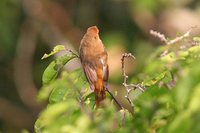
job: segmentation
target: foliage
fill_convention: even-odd
[[[185,49],[181,49],[180,46],[183,42],[179,42],[172,47],[166,46],[162,46],[149,57],[141,72],[138,76],[131,79],[131,81],[137,81],[145,88],[145,92],[140,94],[133,102],[134,104],[134,114],[132,114],[125,109],[119,110],[115,107],[111,99],[106,99],[102,107],[97,109],[94,108],[94,97],[93,92],[91,92],[81,69],[70,72],[61,69],[66,63],[74,57],[73,55],[66,55],[59,57],[52,63],[48,66],[43,75],[43,85],[38,96],[39,100],[49,100],[48,105],[40,114],[35,124],[35,131],[38,133],[42,132],[49,133],[53,133],[57,132],[62,133],[71,132],[75,133],[84,132],[100,133],[101,132],[114,132],[118,133],[131,132],[139,133],[146,132],[154,133],[156,132],[160,133],[164,132],[177,133],[186,133],[191,132],[196,133],[200,132],[200,128],[198,125],[200,118],[199,112],[200,110],[200,72],[199,65],[200,67],[199,54],[200,54],[199,37],[194,38],[196,45],[191,45]],[[51,69],[58,65],[60,69]],[[62,73],[58,77],[58,72]],[[161,54],[167,50],[167,53]],[[131,93],[135,93],[138,91],[134,91]]]

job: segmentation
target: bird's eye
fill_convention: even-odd
[[[95,39],[97,39],[96,35],[94,38]]]

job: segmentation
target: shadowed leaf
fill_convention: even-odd
[[[58,57],[55,61],[51,62],[47,68],[45,70],[43,74],[42,80],[43,84],[47,84],[53,80],[55,79],[58,74],[58,72],[62,69],[64,65],[72,59],[76,57],[75,55],[63,55],[65,56]]]

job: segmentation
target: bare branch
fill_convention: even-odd
[[[197,26],[193,27],[191,27],[186,33],[181,36],[174,38],[176,39],[170,40],[166,43],[168,44],[166,45],[170,45],[178,42],[184,39],[185,38],[189,37],[191,32],[194,28],[197,28]]]
[[[150,30],[150,34],[154,36],[155,37],[159,38],[162,43],[163,41],[166,45],[168,41],[166,38],[164,34],[162,34],[159,32],[152,30]]]
[[[126,53],[124,54],[123,54],[121,59],[122,65],[122,72],[124,73],[122,73],[124,77],[124,81],[123,84],[126,88],[127,85],[126,83],[128,78],[128,77],[125,72],[125,61],[124,63],[125,58],[130,57],[134,59],[136,58],[130,53]]]
[[[122,74],[124,78],[123,81],[123,83],[122,83],[126,90],[126,94],[125,97],[132,107],[134,108],[134,106],[130,98],[129,99],[130,92],[136,89],[138,89],[142,91],[143,93],[145,88],[140,84],[135,84],[137,85],[133,84],[127,84],[128,76],[127,74],[126,76],[125,67],[125,58],[129,58],[132,57],[130,58],[135,59],[135,57],[130,53],[126,53],[124,54],[123,54],[121,59],[122,67]]]
[[[158,38],[167,45],[171,45],[176,43],[190,36],[191,31],[196,28],[198,27],[196,26],[192,27],[186,32],[186,33],[181,36],[175,38],[171,40],[167,39],[164,34],[161,34],[160,32],[152,30],[150,30],[150,34],[153,35],[153,36]]]

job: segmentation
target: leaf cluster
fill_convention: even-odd
[[[48,105],[40,114],[35,124],[35,131],[38,133],[42,132],[49,133],[53,133],[57,132],[62,133],[68,133],[93,132],[91,133],[110,132],[118,133],[127,132],[133,132],[137,133],[146,132],[154,133],[156,132],[161,133],[166,132],[175,133],[179,132],[184,133],[192,132],[197,133],[200,131],[198,124],[200,121],[200,117],[199,113],[200,109],[200,68],[199,70],[200,62],[200,45],[199,41],[196,45],[183,49],[176,47],[169,47],[163,46],[158,48],[147,60],[141,72],[138,76],[131,79],[131,83],[140,82],[145,89],[145,92],[134,97],[137,91],[132,91],[130,96],[133,101],[135,111],[133,115],[125,109],[117,110],[110,98],[106,100],[101,108],[97,109],[94,108],[94,94],[90,90],[83,73],[81,69],[75,70],[71,72],[67,72],[61,68],[76,56],[72,54],[69,54],[59,57],[48,66],[44,72],[43,77],[43,85],[37,98],[41,101],[48,100]],[[168,52],[164,55],[160,56],[167,49]],[[200,37],[195,37],[196,41]]]

